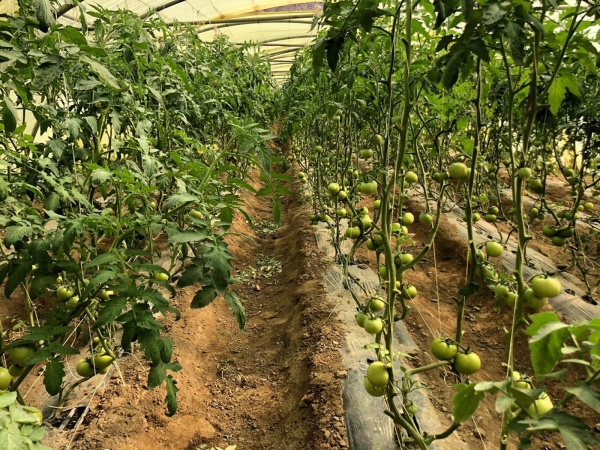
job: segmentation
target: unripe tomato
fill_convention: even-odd
[[[524,300],[527,305],[533,308],[537,309],[542,307],[546,305],[548,301],[548,299],[547,298],[543,298],[537,297],[532,289],[527,289],[524,293]]]
[[[387,279],[387,270],[385,265],[381,265],[378,270],[379,274],[383,280]]]
[[[413,299],[417,296],[418,292],[416,287],[411,285],[412,286],[409,286],[403,290],[403,297],[408,300],[412,300]]]
[[[474,223],[480,220],[480,214],[478,213],[473,213],[472,216],[472,222]]]
[[[373,207],[375,210],[379,210],[380,209],[380,205],[381,201],[379,200],[375,200],[373,206]]]
[[[542,393],[526,410],[533,416],[541,416],[546,414],[553,409],[553,405],[552,401],[546,393]]]
[[[377,134],[371,138],[371,143],[374,145],[381,145],[384,141],[384,139],[381,135]]]
[[[486,214],[485,217],[484,217],[487,222],[491,222],[491,223],[495,222],[497,218],[496,215],[492,214]]]
[[[344,208],[338,208],[336,211],[336,213],[337,217],[342,218],[346,217],[347,213],[346,209]]]
[[[108,355],[97,355],[99,356],[95,356],[92,360],[92,363],[95,368],[99,370],[103,369],[111,365],[113,361],[112,357]]]
[[[402,224],[407,226],[410,225],[414,222],[414,215],[412,214],[413,213],[407,212],[402,216]]]
[[[551,241],[553,246],[563,246],[566,244],[566,240],[562,237],[558,236],[554,236]]]
[[[408,171],[405,175],[405,180],[409,183],[414,183],[418,181],[418,177],[417,174],[411,171]]]
[[[314,150],[317,152],[321,152],[323,151],[323,147],[319,145],[318,145],[314,147]]]
[[[461,374],[466,375],[470,375],[475,373],[479,371],[481,367],[481,361],[478,355],[473,352],[467,354],[459,353],[455,356],[454,363],[456,370]]]
[[[572,169],[568,168],[567,168],[563,171],[563,175],[567,178],[572,177],[575,173]]]
[[[451,360],[455,357],[458,351],[458,348],[455,344],[447,343],[445,339],[440,338],[436,338],[432,343],[430,349],[433,356],[442,361]]]
[[[338,199],[343,201],[344,200],[347,198],[347,191],[343,190],[340,190],[337,194]]]
[[[67,288],[63,286],[62,286],[57,289],[57,298],[62,301],[66,301],[74,295],[74,293],[73,289]]]
[[[94,376],[95,374],[94,368],[90,362],[86,359],[82,359],[77,363],[76,367],[76,371],[78,375],[82,377],[87,378]]]
[[[408,253],[400,253],[402,254],[397,254],[394,259],[394,262],[397,267],[408,264],[409,263],[413,260],[413,258],[412,254]]]
[[[369,308],[372,312],[376,312],[380,311],[384,309],[386,304],[380,296],[374,296],[376,297],[372,297],[369,303]]]
[[[389,378],[389,374],[387,369],[384,363],[380,361],[376,361],[371,363],[367,369],[367,378],[372,385],[376,387],[384,387],[388,384]]]
[[[24,361],[30,357],[34,354],[33,348],[24,346],[18,346],[20,347],[15,347],[8,350],[8,354],[11,361],[15,364],[20,365],[24,365]]]
[[[168,281],[169,279],[169,275],[165,273],[161,272],[155,272],[154,275],[154,279],[158,281]]]
[[[502,254],[503,250],[503,247],[501,243],[491,241],[486,243],[485,249],[487,254],[492,257],[498,257]]]
[[[356,238],[360,237],[361,231],[359,227],[348,227],[345,232],[345,236],[352,239],[358,239]]]
[[[364,159],[369,159],[373,157],[373,150],[368,149],[364,149],[360,151],[360,157]]]
[[[357,190],[361,193],[367,195],[372,195],[376,193],[377,191],[378,186],[376,181],[372,181],[370,182],[364,182],[359,184]]]
[[[499,213],[499,208],[495,206],[489,208],[489,213],[494,215],[498,215]]]
[[[508,286],[501,284],[497,284],[494,288],[494,292],[496,296],[500,298],[504,298],[509,294],[509,290]]]
[[[505,298],[505,302],[509,307],[514,308],[518,296],[517,294],[513,292],[509,292],[506,296]]]
[[[524,389],[530,389],[530,386],[528,382],[523,380],[521,374],[517,371],[513,371],[512,374],[513,386],[517,388]]]
[[[16,378],[20,376],[22,374],[25,369],[25,367],[19,366],[20,365],[11,364],[8,369],[9,372],[12,377]]]
[[[454,163],[449,166],[448,171],[450,177],[454,179],[461,179],[465,178],[468,174],[468,169],[469,169],[465,164],[461,163]]]
[[[12,378],[9,372],[9,370],[3,367],[0,367],[0,390],[7,390],[11,382]]]
[[[526,167],[524,167],[517,170],[517,176],[521,179],[526,179],[530,178],[532,174],[530,169]]]
[[[562,292],[562,287],[560,283],[557,279],[549,277],[545,278],[541,276],[536,276],[531,282],[531,288],[536,296],[542,298],[546,297],[551,298],[558,296]]]
[[[433,216],[430,214],[426,212],[422,212],[419,216],[419,222],[425,225],[430,225],[433,221]]]
[[[356,322],[361,328],[362,326],[363,328],[365,320],[369,317],[362,311],[359,311],[355,316]]]
[[[404,406],[404,408],[406,411],[408,413],[412,415],[418,414],[417,413],[417,407],[412,401],[408,400],[407,400]]]
[[[198,219],[203,219],[204,216],[203,215],[200,211],[193,209],[189,212],[189,214],[190,216]]]
[[[339,184],[334,182],[333,182],[329,184],[327,188],[329,193],[332,195],[337,195],[340,190],[341,189]]]
[[[363,328],[364,328],[367,333],[374,335],[380,333],[383,329],[383,321],[378,317],[374,318],[367,318],[364,322]]]
[[[554,237],[555,233],[555,231],[552,227],[548,226],[544,226],[542,230],[543,235],[549,238],[550,238]]]
[[[69,308],[74,309],[77,305],[79,301],[79,296],[74,296],[67,300],[66,304]]]
[[[584,209],[587,210],[593,210],[594,208],[594,204],[590,202],[586,202],[584,205]]]
[[[380,397],[384,395],[386,391],[384,387],[377,387],[371,384],[367,377],[365,377],[364,381],[364,385],[365,389],[371,396],[376,397]]]
[[[369,250],[373,251],[377,249],[377,245],[372,238],[371,238],[367,240],[366,245]]]

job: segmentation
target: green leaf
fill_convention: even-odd
[[[77,28],[70,26],[66,26],[60,29],[59,32],[63,39],[68,42],[72,43],[79,47],[84,46],[82,45],[87,45],[87,41],[85,37]]]
[[[40,274],[36,273],[32,279],[30,290],[30,295],[32,299],[34,299],[46,293],[51,286],[56,282],[57,278],[56,274]]]
[[[4,126],[5,130],[10,133],[14,132],[17,126],[18,120],[18,112],[16,106],[12,100],[8,96],[4,96],[4,104],[2,112],[2,119]]]
[[[495,409],[497,413],[502,414],[511,408],[512,406],[515,402],[515,398],[507,396],[501,395],[496,398]]]
[[[230,279],[230,273],[231,265],[230,261],[232,257],[227,248],[227,244],[223,242],[219,242],[218,244],[206,244],[211,249],[202,256],[205,262],[205,266],[211,268],[211,278],[216,289],[220,292],[224,292],[228,287]]]
[[[127,299],[120,297],[116,297],[101,303],[102,308],[97,319],[94,324],[95,328],[98,328],[104,325],[114,322],[116,318],[120,316],[122,312],[127,306]]]
[[[442,78],[442,85],[447,89],[449,89],[457,82],[460,70],[465,62],[466,61],[467,53],[465,49],[458,49],[458,50],[451,52],[451,56],[446,65]]]
[[[600,393],[592,386],[584,382],[579,382],[573,387],[569,388],[565,388],[566,391],[574,395],[580,399],[584,403],[597,412],[600,412]]]
[[[550,86],[548,93],[549,98],[550,110],[553,115],[556,115],[565,97],[566,93],[566,83],[563,77],[556,76]]]
[[[490,2],[484,10],[483,17],[484,22],[486,25],[490,25],[500,20],[506,15],[506,11],[502,9],[498,3],[494,2]]]
[[[197,291],[191,303],[191,309],[197,309],[202,308],[208,305],[214,301],[217,296],[216,290],[214,286],[204,286],[201,290]]]
[[[159,342],[159,347],[162,361],[166,363],[170,361],[172,357],[173,347],[173,342],[170,338],[161,337],[160,341]]]
[[[461,8],[462,14],[466,22],[469,18],[473,9],[474,4],[474,0],[461,0]]]
[[[246,315],[245,308],[240,298],[235,291],[225,292],[223,295],[238,324],[239,328],[242,330],[244,329],[246,320]]]
[[[482,39],[475,39],[469,43],[469,49],[483,61],[489,62],[490,60],[486,45]]]
[[[167,377],[167,374],[165,364],[161,362],[150,369],[148,377],[148,389],[152,389],[159,386],[164,382]]]
[[[561,350],[564,343],[570,336],[568,325],[558,322],[551,322],[543,325],[529,341],[529,346],[531,353],[532,364],[536,376],[541,376],[552,371],[552,370],[563,355]]]
[[[106,67],[98,62],[86,56],[81,56],[80,60],[88,64],[89,64],[91,71],[97,75],[106,85],[116,90],[121,90],[121,88],[118,81]]]
[[[203,285],[211,283],[210,277],[206,276],[205,271],[203,266],[199,265],[192,265],[187,267],[179,279],[177,283],[178,288],[185,287],[193,285],[198,283]]]
[[[600,440],[595,436],[593,431],[580,419],[572,416],[563,411],[553,410],[549,413],[539,418],[537,426],[532,426],[530,430],[542,430],[553,429],[559,431],[568,450],[587,450],[590,448],[598,447],[600,444]]]
[[[176,386],[176,382],[170,374],[165,381],[167,381],[166,385],[167,395],[165,399],[166,405],[167,403],[168,416],[171,416],[175,414],[177,410],[177,400],[176,396],[178,389]]]
[[[51,193],[46,199],[43,206],[45,211],[50,211],[55,212],[59,210],[61,205],[60,204],[60,199],[57,193]]]
[[[17,392],[3,391],[0,395],[0,408],[5,408],[12,404],[16,401],[17,397]]]
[[[45,386],[48,393],[53,396],[59,394],[62,383],[63,377],[65,376],[64,365],[57,357],[48,361],[44,374],[44,378],[43,382]]]
[[[340,53],[343,47],[345,40],[345,33],[340,32],[334,38],[326,40],[325,47],[326,55],[328,64],[331,70],[334,71],[336,70],[339,59]]]
[[[14,225],[6,228],[6,232],[4,238],[4,244],[8,247],[16,243],[22,241],[26,237],[31,235],[34,231],[32,227],[23,225]]]
[[[85,268],[88,268],[97,266],[101,266],[112,263],[119,260],[118,254],[110,253],[105,253],[98,256],[84,265]]]
[[[27,446],[22,437],[17,423],[12,423],[8,428],[4,428],[0,429],[0,448],[8,450],[29,450],[28,446]]]
[[[15,267],[10,273],[8,280],[5,285],[4,293],[6,298],[10,298],[12,294],[26,278],[29,273],[31,272],[32,264],[30,261],[23,261]]]
[[[166,210],[169,210],[181,205],[183,203],[194,203],[198,202],[198,198],[195,196],[187,194],[175,194],[167,199],[164,205]]]
[[[476,382],[468,385],[460,384],[454,386],[458,392],[455,394],[452,401],[453,405],[453,418],[456,423],[462,423],[468,420],[476,411],[480,402],[485,396],[485,392],[479,392],[475,390]]]
[[[520,25],[512,21],[508,21],[504,29],[509,45],[510,51],[514,61],[518,65],[522,65],[525,52],[524,50],[526,39],[523,29]]]

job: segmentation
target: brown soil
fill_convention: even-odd
[[[429,352],[433,338],[442,335],[453,337],[456,326],[456,303],[452,298],[466,282],[466,268],[467,242],[452,230],[452,226],[443,218],[435,240],[435,255],[432,250],[416,265],[415,270],[405,274],[405,280],[418,287],[418,296],[408,303],[411,308],[405,322],[415,342],[423,351],[414,356],[413,368],[437,361]],[[499,381],[507,375],[502,362],[506,361],[505,330],[512,322],[512,312],[506,307],[496,310],[494,306],[494,294],[487,289],[469,298],[465,309],[464,336],[462,343],[477,352],[482,362],[482,370],[471,377],[471,381]],[[458,434],[470,449],[492,450],[500,448],[501,417],[495,410],[495,397],[487,396],[482,402],[473,419],[459,427]],[[434,392],[430,396],[435,406],[446,415],[446,426],[451,425],[452,398],[455,393],[453,385],[459,382],[453,373],[444,368],[421,374],[421,381]],[[514,348],[515,369],[524,374],[533,375],[527,342],[528,338],[521,329],[517,336]],[[429,235],[429,227],[416,222],[408,228],[414,244],[405,246],[405,250],[415,254],[419,252]],[[544,450],[563,449],[564,445],[558,434],[543,433],[535,436],[532,448]],[[582,418],[592,427],[600,422],[600,415],[575,401],[570,407],[570,413]],[[556,403],[565,393],[558,382],[545,381],[550,396]],[[375,253],[362,246],[355,258],[368,261],[371,268],[376,272]],[[408,201],[406,210],[418,216],[422,209]],[[566,381],[572,385],[583,375],[573,372]],[[551,305],[547,305],[543,310],[552,311]],[[513,438],[514,448],[518,445],[518,440]]]

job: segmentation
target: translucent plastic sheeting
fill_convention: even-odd
[[[88,14],[97,5],[111,10],[128,9],[144,18],[152,14],[158,15],[168,23],[174,22],[187,23],[198,27],[198,32],[201,39],[212,42],[217,36],[224,35],[234,44],[255,43],[260,45],[261,53],[273,60],[273,73],[276,78],[286,77],[295,54],[298,50],[312,43],[317,33],[317,27],[312,28],[314,20],[322,11],[323,3],[294,0],[201,0],[80,0],[79,3],[84,11],[88,23],[93,23],[94,18]],[[81,10],[68,1],[59,6],[56,13],[59,23],[79,27]]]

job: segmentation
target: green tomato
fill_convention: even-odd
[[[454,163],[449,166],[448,171],[450,177],[454,179],[457,179],[461,180],[467,177],[468,173],[469,173],[469,169],[465,164],[461,163]]]
[[[346,209],[344,208],[338,208],[336,211],[336,213],[337,217],[342,218],[346,217],[347,213]]]
[[[79,300],[79,296],[72,296],[66,303],[66,304],[69,308],[74,309],[78,304]]]
[[[519,169],[518,168],[517,175],[522,180],[531,178],[532,173],[530,168],[524,167]]]
[[[491,257],[498,257],[502,254],[503,250],[503,247],[501,243],[491,241],[486,243],[485,249],[487,254]]]
[[[361,328],[362,326],[363,328],[365,320],[369,317],[362,311],[359,311],[355,316],[356,322]]]
[[[563,175],[567,178],[574,176],[575,173],[574,170],[570,169],[571,168],[567,168],[563,171]]]
[[[498,215],[499,213],[499,208],[495,206],[491,206],[493,207],[489,208],[489,213],[494,215]]]
[[[402,216],[402,224],[407,226],[410,225],[414,222],[414,215],[412,214],[413,213],[407,212]]]
[[[449,343],[443,338],[436,338],[432,343],[430,348],[431,352],[435,358],[442,361],[451,360],[455,357],[458,351],[458,348],[455,344]]]
[[[593,210],[594,208],[594,204],[590,202],[586,202],[584,205],[584,209],[587,210]]]
[[[25,367],[13,364],[11,364],[8,369],[9,372],[12,377],[16,378],[20,376],[23,372],[25,369]]]
[[[520,389],[530,389],[530,387],[529,383],[522,378],[521,374],[517,371],[513,371],[512,374],[513,386]]]
[[[532,308],[538,309],[546,305],[548,301],[548,298],[541,298],[536,296],[532,289],[527,289],[524,293],[524,300],[527,305]]]
[[[332,195],[336,195],[341,189],[339,184],[334,182],[333,182],[329,184],[327,188],[329,193]]]
[[[374,317],[376,318],[367,318],[364,322],[363,328],[364,328],[367,333],[374,335],[380,333],[383,329],[383,321],[378,317]]]
[[[63,286],[62,286],[57,289],[57,298],[62,301],[66,301],[74,295],[74,290]]]
[[[76,371],[78,375],[82,377],[87,378],[94,376],[95,374],[94,368],[90,362],[86,359],[82,359],[77,363],[76,367]]]
[[[369,302],[369,307],[370,311],[374,312],[378,312],[384,309],[386,305],[382,298],[379,296],[373,296]]]
[[[371,143],[374,145],[381,145],[384,141],[384,139],[381,135],[377,134],[371,138]]]
[[[0,390],[7,390],[12,380],[12,378],[9,372],[9,370],[3,367],[0,367]]]
[[[155,272],[154,275],[154,279],[158,281],[168,281],[169,279],[169,275],[165,273],[161,272]]]
[[[533,192],[537,194],[541,194],[543,191],[543,184],[541,179],[537,178],[530,178],[527,185],[529,189]]]
[[[361,193],[367,195],[374,195],[377,191],[378,186],[376,181],[373,181],[369,182],[364,182],[359,184],[357,190]]]
[[[472,222],[474,223],[480,220],[480,214],[478,213],[472,213]]]
[[[364,385],[365,389],[371,396],[376,397],[380,397],[384,395],[386,391],[385,387],[377,387],[371,384],[367,377],[365,377],[364,381]]]
[[[95,356],[92,360],[92,363],[95,368],[99,370],[109,367],[112,363],[113,362],[113,358],[111,356],[107,355],[97,355],[99,356]]]
[[[552,401],[546,393],[542,393],[526,410],[533,416],[541,416],[546,414],[553,409],[553,405]]]
[[[340,190],[337,194],[338,199],[342,201],[346,199],[347,199],[348,193],[347,195],[347,191],[343,190]]]
[[[345,232],[345,236],[351,239],[356,239],[360,237],[361,233],[361,231],[359,227],[348,227]]]
[[[320,153],[321,152],[323,151],[323,147],[320,145],[318,145],[314,147],[314,149],[315,151]]]
[[[412,300],[413,299],[417,296],[418,292],[416,287],[411,285],[412,286],[409,286],[403,290],[403,297],[408,300]]]
[[[409,253],[401,253],[394,256],[394,262],[397,267],[400,267],[409,263],[413,260],[413,255]]]
[[[505,298],[509,293],[510,292],[508,286],[501,284],[497,284],[494,288],[494,292],[497,297],[501,298]]]
[[[369,159],[373,157],[373,150],[369,149],[364,149],[360,151],[360,157],[364,159]]]
[[[555,233],[555,231],[552,227],[548,226],[544,226],[542,230],[543,235],[549,238],[550,238],[554,237]]]
[[[417,406],[411,401],[409,400],[408,399],[404,405],[404,409],[410,414],[413,415],[413,416],[417,414]]]
[[[375,200],[373,206],[373,207],[375,210],[379,210],[380,208],[381,201],[379,200]]]
[[[408,171],[405,175],[405,180],[409,183],[414,183],[418,181],[418,177],[417,174],[411,171]]]
[[[484,218],[487,222],[495,222],[497,218],[496,215],[492,214],[486,214]]]
[[[203,219],[204,216],[203,215],[200,211],[193,209],[189,212],[189,214],[190,216],[197,219]]]
[[[22,346],[18,346],[20,347],[15,347],[8,350],[7,352],[9,356],[11,361],[15,364],[20,365],[25,365],[23,362],[34,354],[34,349],[30,347]]]
[[[505,302],[509,307],[514,308],[515,304],[517,300],[518,296],[517,294],[513,292],[509,292],[506,296],[505,298]]]
[[[384,363],[380,361],[376,361],[371,363],[367,369],[367,378],[372,385],[376,387],[383,387],[387,386],[389,379],[389,374],[387,369]]]
[[[567,243],[566,242],[565,238],[558,236],[554,236],[551,241],[553,246],[563,246]]]
[[[419,216],[419,222],[425,225],[430,225],[433,221],[433,216],[430,214],[426,212],[422,212]]]
[[[536,296],[542,298],[552,298],[557,296],[562,292],[562,287],[560,283],[557,279],[549,277],[545,278],[541,276],[536,276],[531,282],[531,288]]]
[[[467,354],[459,353],[455,356],[454,363],[456,369],[460,374],[467,375],[471,375],[479,371],[481,367],[481,361],[478,355],[473,352]]]

